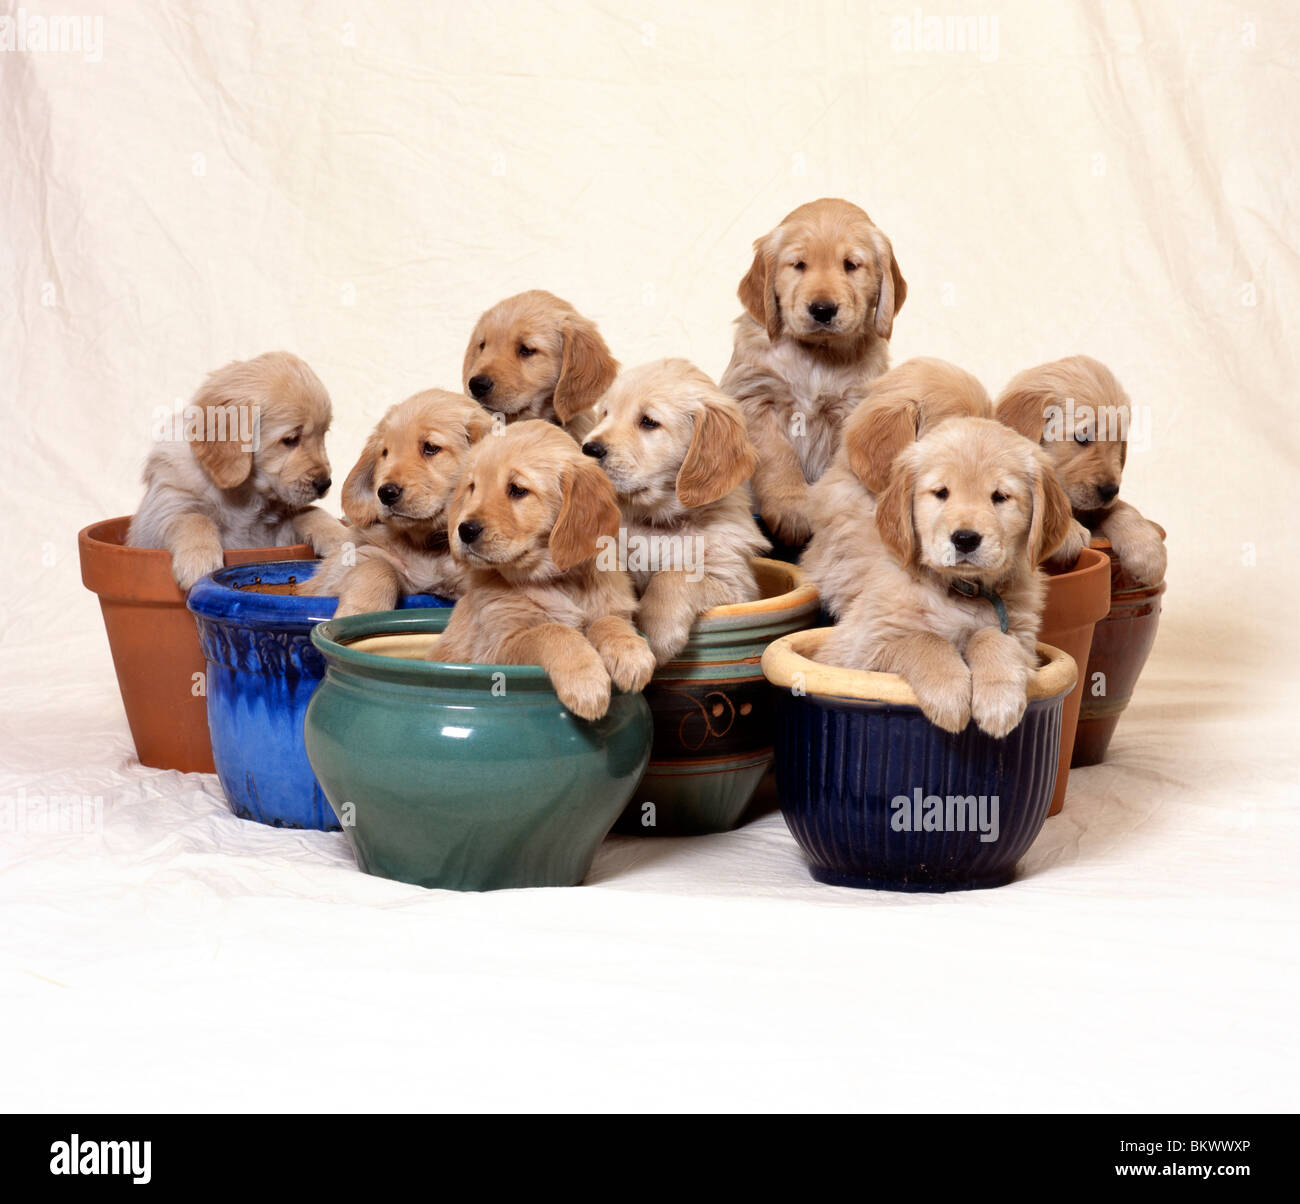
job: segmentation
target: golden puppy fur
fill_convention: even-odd
[[[887,485],[878,500],[874,525],[881,553],[872,557],[862,580],[862,589],[826,643],[822,659],[828,664],[900,674],[912,688],[927,719],[950,732],[962,732],[971,719],[987,734],[1002,738],[1018,724],[1025,710],[1028,679],[1037,665],[1035,646],[1045,594],[1045,574],[1036,566],[1064,539],[1071,521],[1068,502],[1043,451],[993,419],[954,418],[940,424],[897,456]],[[990,591],[1005,604],[1009,629],[1003,634]],[[954,580],[982,591],[974,598],[955,591]]]
[[[746,311],[738,321],[732,359],[721,381],[722,390],[739,400],[760,459],[752,482],[760,513],[778,539],[801,545],[811,533],[806,490],[829,466],[844,419],[863,397],[870,382],[888,367],[888,344],[895,316],[908,292],[888,239],[860,208],[844,200],[823,199],[798,207],[773,231],[756,241],[754,262],[737,290]]]
[[[894,459],[904,448],[950,417],[992,417],[993,407],[987,392],[974,376],[952,364],[935,358],[915,358],[889,370],[873,382],[865,399],[848,417],[833,461],[821,479],[809,488],[809,512],[814,533],[799,562],[820,590],[823,607],[834,617],[839,617],[858,590],[867,559],[879,546],[871,534],[877,496],[886,486]]]
[[[580,441],[591,425],[587,411],[611,384],[619,367],[594,323],[577,312],[568,302],[542,290],[531,290],[503,300],[481,315],[469,339],[463,363],[463,383],[467,394],[508,423],[535,418],[561,424]]]
[[[349,542],[327,558],[303,588],[303,593],[340,596],[336,617],[393,609],[403,594],[432,593],[456,599],[464,591],[469,572],[450,554],[447,511],[471,446],[491,430],[491,418],[465,396],[432,388],[390,408],[376,427],[343,487],[343,509],[352,525]]]
[[[575,442],[554,425],[538,420],[521,422],[478,442],[470,456],[450,508],[452,553],[470,569],[469,583],[428,659],[449,662],[542,665],[563,702],[576,716],[593,721],[608,711],[612,684],[629,691],[643,690],[656,667],[652,651],[630,622],[637,602],[630,578],[623,571],[598,569],[596,562],[600,536],[617,537],[620,518],[614,489],[595,461],[583,455]]]
[[[1068,568],[1094,533],[1109,539],[1122,564],[1138,582],[1157,585],[1165,576],[1168,555],[1157,527],[1117,496],[1127,452],[1127,433],[1131,412],[1131,402],[1110,370],[1097,360],[1080,354],[1023,371],[1010,381],[996,403],[997,418],[1047,450],[1069,498],[1076,523],[1053,561]]]
[[[623,372],[595,408],[596,423],[583,446],[583,452],[596,458],[618,492],[631,576],[640,598],[637,621],[660,665],[671,660],[684,648],[696,616],[713,606],[756,600],[760,595],[749,558],[769,549],[753,518],[748,481],[757,461],[737,403],[719,390],[706,374],[684,359],[665,359]]]
[[[224,549],[310,543],[319,555],[328,555],[348,537],[341,522],[310,504],[327,492],[332,481],[324,443],[333,412],[324,384],[304,361],[288,352],[269,352],[250,360],[233,362],[211,373],[189,403],[188,413],[202,416],[192,430],[183,427],[154,447],[144,467],[145,495],[130,525],[127,540],[133,546],[167,549],[172,554],[172,573],[180,588],[187,591],[203,576],[223,566]]]

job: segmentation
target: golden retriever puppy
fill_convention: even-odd
[[[493,414],[501,415],[507,423],[538,418],[562,425],[580,442],[591,424],[586,412],[613,382],[618,366],[595,324],[577,312],[568,302],[542,290],[531,290],[503,300],[481,315],[468,342],[463,365],[463,384],[466,392]]]
[[[468,460],[450,508],[452,553],[470,570],[468,585],[428,659],[446,662],[541,665],[547,672],[563,704],[577,716],[592,721],[607,713],[612,684],[630,692],[644,689],[655,669],[654,655],[631,623],[637,600],[628,574],[596,565],[601,538],[616,539],[620,520],[616,497],[610,481],[563,430],[542,420],[517,423],[478,442]]]
[[[974,376],[953,364],[935,358],[915,358],[889,370],[872,383],[866,397],[846,420],[837,452],[824,476],[809,489],[809,512],[814,533],[799,562],[819,589],[824,609],[837,619],[857,593],[866,561],[879,546],[871,534],[877,496],[885,488],[894,459],[904,448],[950,417],[992,417],[993,407],[987,392]]]
[[[752,482],[760,513],[771,531],[783,542],[800,546],[811,534],[806,491],[829,467],[845,417],[862,399],[870,382],[888,367],[888,339],[908,291],[888,239],[860,208],[844,200],[823,199],[800,206],[755,244],[754,262],[737,290],[746,312],[738,320],[732,359],[721,381],[722,390],[739,400],[760,460]]]
[[[469,573],[451,554],[448,535],[448,509],[470,447],[491,429],[491,418],[465,396],[430,388],[390,408],[373,431],[342,489],[343,510],[352,524],[350,541],[329,556],[303,588],[302,593],[340,597],[336,617],[393,609],[404,594],[431,593],[453,598],[461,596]]]
[[[1137,581],[1154,586],[1164,579],[1167,565],[1166,550],[1158,528],[1118,496],[1126,456],[1131,403],[1118,381],[1104,364],[1080,354],[1023,371],[1011,380],[995,404],[998,419],[1045,448],[1069,497],[1076,523],[1052,562],[1069,568],[1094,533],[1109,539],[1122,564]]]
[[[843,667],[899,673],[912,688],[927,719],[949,732],[961,732],[972,719],[987,735],[1003,737],[1018,725],[1025,709],[1028,679],[1037,666],[1035,646],[1047,586],[1038,563],[1064,539],[1071,521],[1068,501],[1044,452],[991,418],[954,418],[942,423],[898,455],[876,508],[875,525],[883,554],[872,557],[859,593],[825,645],[823,661]]]
[[[324,442],[332,417],[331,400],[322,382],[304,361],[288,352],[269,352],[250,360],[233,362],[211,373],[183,411],[177,413],[147,459],[143,476],[146,492],[130,525],[127,541],[132,546],[167,549],[172,555],[172,573],[181,590],[189,590],[201,577],[223,566],[225,548],[274,547],[308,541],[319,555],[328,555],[349,537],[341,522],[310,504],[327,493],[332,481]]]
[[[623,522],[618,553],[640,597],[637,622],[661,666],[682,651],[696,617],[711,607],[754,600],[760,597],[750,558],[769,549],[753,517],[748,481],[757,460],[737,403],[721,392],[706,374],[684,359],[665,359],[624,372],[596,406],[594,426],[581,450],[597,460],[618,493]]]

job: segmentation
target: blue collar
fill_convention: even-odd
[[[1002,633],[1007,633],[1009,622],[1005,603],[997,592],[989,589],[984,586],[957,578],[952,578],[949,584],[954,591],[965,597],[971,598],[982,597],[990,601],[995,610]]]

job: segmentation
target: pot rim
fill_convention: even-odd
[[[1059,629],[1067,622],[1076,621],[1080,626],[1100,621],[1111,608],[1111,557],[1102,549],[1088,547],[1082,549],[1073,567],[1066,571],[1048,574],[1048,596],[1043,618],[1044,627]]]
[[[763,674],[774,687],[792,689],[799,674],[799,687],[803,695],[849,701],[920,707],[915,693],[901,676],[891,673],[847,669],[822,663],[812,659],[832,632],[833,628],[815,628],[782,637],[769,645],[762,657]],[[1030,680],[1027,696],[1030,702],[1066,696],[1074,686],[1078,672],[1075,660],[1061,649],[1039,642],[1037,652],[1048,662],[1038,668]]]
[[[170,552],[166,549],[144,548],[124,543],[133,515],[123,515],[90,523],[80,530],[77,538],[83,585],[96,595],[107,598],[121,598],[146,604],[184,606],[187,597],[172,577]],[[308,543],[297,543],[275,547],[224,549],[225,568],[255,563],[292,561],[300,564],[315,553]],[[129,583],[125,585],[112,579],[121,573]]]
[[[430,619],[426,613],[417,610],[376,612],[319,622],[311,631],[311,641],[330,665],[355,669],[367,675],[415,685],[461,689],[490,688],[495,684],[495,675],[504,674],[509,687],[517,686],[530,692],[547,693],[559,702],[546,670],[541,665],[510,665],[427,661],[387,656],[354,648],[351,644],[363,638],[393,634],[428,634]]]
[[[761,623],[768,619],[785,618],[806,610],[812,612],[820,609],[820,597],[817,588],[809,580],[805,572],[797,566],[766,557],[750,557],[751,564],[756,567],[760,566],[789,576],[791,587],[779,594],[749,602],[727,604],[711,608],[696,617],[692,634],[725,630],[755,622]]]
[[[277,560],[227,566],[201,579],[192,589],[186,603],[190,611],[206,620],[248,627],[294,628],[304,632],[316,624],[330,619],[337,606],[338,596],[264,593],[236,587],[235,580],[252,575],[268,579],[266,584],[285,584],[290,577],[309,578],[312,572],[303,573],[305,565],[313,571],[320,561]],[[404,595],[398,604],[401,609],[445,609],[450,606],[450,600],[426,594]]]

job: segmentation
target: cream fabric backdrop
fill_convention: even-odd
[[[101,794],[106,828],[98,840],[4,832],[0,889],[6,1040],[0,1053],[0,1102],[11,1108],[723,1107],[1294,1108],[1296,700],[1297,337],[1300,333],[1300,31],[1286,3],[983,4],[976,48],[915,46],[914,31],[964,5],[805,3],[112,5],[83,53],[0,51],[0,188],[4,209],[0,395],[5,413],[2,792]],[[73,536],[84,523],[133,509],[153,409],[189,395],[208,368],[277,346],[303,354],[332,390],[334,476],[340,481],[381,409],[422,386],[457,386],[463,345],[476,314],[504,294],[544,286],[595,318],[625,365],[672,353],[721,373],[751,242],[798,202],[825,194],[858,200],[890,235],[910,287],[893,354],[947,356],[998,389],[1015,369],[1078,350],[1103,358],[1152,417],[1149,444],[1131,453],[1123,494],[1169,529],[1170,583],[1160,640],[1106,765],[1074,776],[1065,815],[1049,822],[1015,886],[975,895],[915,899],[816,887],[777,814],[724,838],[607,843],[586,889],[477,897],[427,893],[357,874],[342,836],[265,830],[229,816],[214,779],[146,771],[134,763],[94,598],[81,589]],[[68,12],[31,1],[11,20]]]

